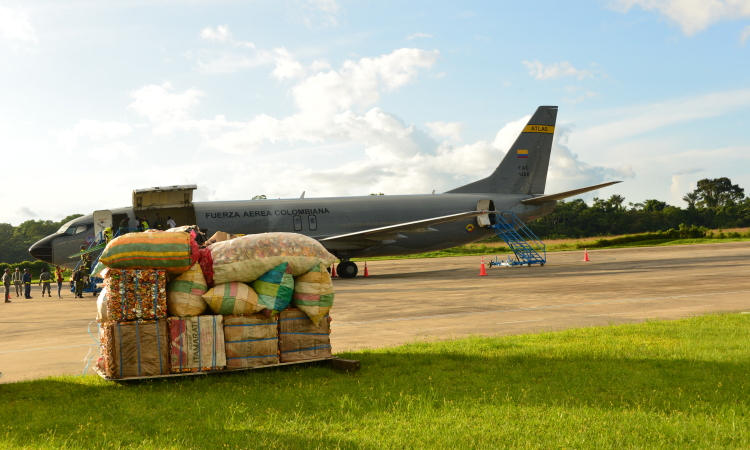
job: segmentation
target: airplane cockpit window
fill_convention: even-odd
[[[86,231],[89,227],[90,226],[85,224],[83,225],[78,225],[75,230],[75,234],[80,233]]]
[[[67,234],[75,234],[75,232],[76,226],[74,222],[78,219],[73,219],[68,222],[64,224],[59,228],[57,232],[58,234],[62,233]]]

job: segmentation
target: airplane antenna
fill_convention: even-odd
[[[303,191],[300,197],[300,199],[304,199],[305,195],[305,192],[307,191]]]
[[[433,190],[432,193],[433,196],[435,194],[435,190]]]

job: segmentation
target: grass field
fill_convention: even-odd
[[[362,371],[350,374],[308,365],[231,374],[119,384],[93,377],[57,377],[0,386],[0,448],[141,448],[145,449],[242,448],[478,449],[488,448],[750,448],[750,315],[721,314],[676,321],[600,327],[504,337],[481,337],[435,342],[417,342],[398,347],[338,355],[362,360]]]
[[[607,248],[624,248],[679,245],[704,244],[734,242],[750,242],[750,230],[739,237],[735,237],[684,239],[655,239],[658,235],[652,234],[589,238],[564,240],[564,239],[544,241],[547,252],[568,251],[579,251],[584,249]],[[361,261],[407,259],[430,258],[460,256],[475,256],[513,254],[510,249],[504,242],[490,242],[484,241],[479,243],[456,247],[444,250],[403,256],[360,258],[353,258],[352,261]]]

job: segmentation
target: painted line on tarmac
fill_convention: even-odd
[[[346,326],[381,323],[430,319],[453,317],[470,316],[488,314],[540,310],[555,309],[569,307],[594,305],[649,301],[671,299],[689,298],[746,293],[750,293],[750,290],[713,293],[689,295],[681,295],[661,297],[604,301],[579,303],[523,308],[489,311],[443,314],[423,316],[398,318],[356,322],[332,323],[331,326]]]
[[[20,350],[4,351],[0,351],[0,354],[4,354],[22,352],[37,351],[44,350],[59,349],[68,348],[85,347],[89,347],[94,344],[81,344],[83,345],[61,346],[41,348],[25,349]]]

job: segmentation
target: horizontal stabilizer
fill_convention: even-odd
[[[529,205],[540,205],[549,202],[563,199],[598,189],[619,183],[622,181],[613,181],[583,188],[554,194],[539,196],[520,201],[521,203]]]
[[[494,214],[498,211],[470,211],[467,212],[437,217],[421,220],[376,228],[340,235],[321,238],[317,238],[320,242],[341,241],[366,240],[391,240],[394,238],[406,238],[399,233],[420,233],[438,231],[429,227],[434,225],[468,219],[486,214]]]

